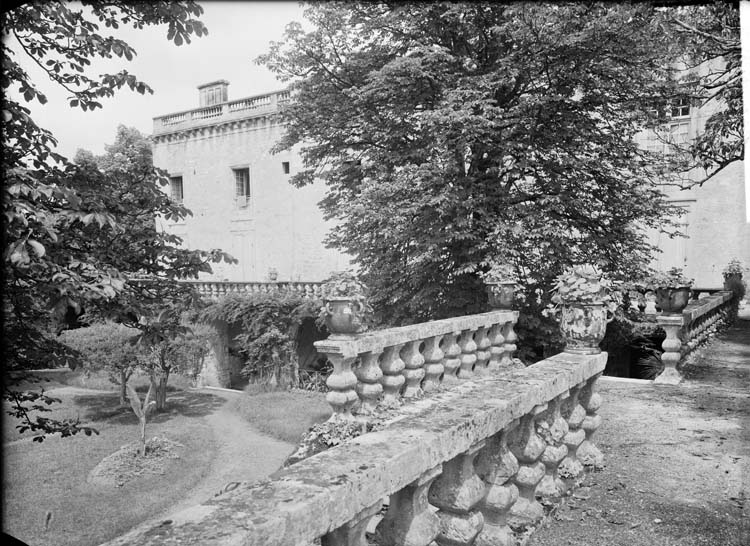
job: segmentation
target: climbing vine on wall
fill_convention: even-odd
[[[242,371],[243,376],[255,382],[283,386],[297,386],[299,381],[299,367],[297,353],[297,333],[305,318],[317,317],[321,303],[292,294],[268,294],[241,295],[231,294],[226,296],[217,302],[213,302],[199,312],[196,318],[199,322],[210,323],[219,321],[232,325],[238,325],[242,332],[233,339],[239,344],[239,351],[245,361]],[[319,329],[325,327],[318,322]]]

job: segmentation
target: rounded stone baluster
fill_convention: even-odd
[[[380,511],[382,504],[379,502],[361,511],[351,520],[341,527],[333,531],[328,533],[321,538],[321,546],[368,546],[365,535],[367,527],[372,517]]]
[[[585,382],[571,389],[569,398],[564,400],[562,407],[562,415],[566,419],[568,426],[568,431],[564,436],[563,441],[568,451],[566,456],[558,467],[558,473],[563,479],[575,481],[583,472],[584,468],[577,456],[577,451],[580,445],[585,440],[585,431],[581,428],[587,412],[579,402],[579,396]]]
[[[440,384],[440,378],[444,371],[443,361],[444,353],[440,347],[440,342],[443,336],[433,336],[425,340],[425,347],[423,353],[425,361],[424,367],[425,373],[425,377],[422,385],[424,392],[429,392],[437,389]]]
[[[371,414],[375,409],[383,392],[383,387],[380,382],[383,375],[378,360],[382,352],[365,352],[361,357],[361,365],[355,368],[355,374],[358,380],[356,390],[361,402],[359,410],[360,414]]]
[[[596,413],[601,405],[601,397],[596,391],[596,382],[601,375],[601,372],[587,381],[580,394],[580,403],[587,412],[582,424],[582,428],[585,433],[585,438],[579,447],[577,453],[578,460],[585,466],[597,468],[601,468],[604,463],[604,456],[594,443],[593,438],[594,434],[601,424],[602,418]]]
[[[519,469],[513,481],[519,490],[519,498],[511,508],[509,522],[513,526],[520,526],[534,523],[542,519],[544,515],[543,506],[535,499],[535,492],[537,485],[545,474],[545,466],[539,460],[546,447],[544,440],[536,434],[535,419],[546,410],[547,404],[534,406],[531,412],[523,417],[519,426],[509,438],[509,448],[519,463]]]
[[[477,359],[476,351],[477,345],[474,340],[474,334],[473,330],[464,330],[458,342],[461,349],[460,363],[460,367],[457,375],[459,379],[469,379],[473,377],[473,369]]]
[[[382,546],[429,546],[439,533],[440,521],[437,515],[430,510],[428,503],[428,492],[432,483],[440,474],[442,470],[442,465],[438,465],[404,488],[391,496],[388,509],[384,517],[376,528],[376,535],[377,543]]]
[[[478,328],[475,337],[477,347],[476,354],[476,364],[474,368],[474,372],[479,374],[486,375],[488,374],[488,364],[490,357],[490,351],[491,343],[488,336],[488,327],[484,326]]]
[[[517,348],[515,343],[518,339],[516,334],[514,331],[514,321],[508,321],[503,325],[502,332],[504,337],[503,352],[501,363],[501,367],[505,367],[508,368],[516,366],[513,360],[513,355]]]
[[[489,350],[490,352],[490,357],[488,365],[488,370],[491,372],[495,372],[501,369],[501,362],[504,352],[504,337],[502,333],[502,325],[496,324],[489,329],[489,338],[491,346]]]
[[[444,371],[442,383],[449,384],[458,381],[457,373],[461,363],[460,357],[461,353],[461,347],[457,342],[457,338],[460,332],[452,332],[445,335],[443,345],[444,357],[443,361]]]
[[[567,448],[563,442],[565,435],[568,431],[567,421],[562,417],[561,410],[562,399],[568,397],[570,393],[567,392],[555,398],[549,403],[549,407],[543,418],[537,421],[537,433],[546,442],[546,447],[540,459],[545,466],[545,475],[537,486],[535,494],[543,497],[558,498],[564,494],[567,488],[564,482],[558,477],[558,466],[567,454]]]
[[[519,468],[518,462],[507,446],[507,438],[510,431],[517,427],[519,420],[515,420],[504,428],[505,429],[488,440],[487,444],[477,457],[475,467],[479,476],[483,479],[487,488],[485,498],[479,503],[479,508],[484,517],[484,526],[475,543],[476,546],[515,546],[516,541],[508,524],[508,513],[510,509],[517,500],[519,494],[517,486],[513,483],[513,479]]]
[[[326,396],[326,399],[333,409],[333,413],[330,419],[353,419],[352,408],[358,399],[358,397],[355,389],[357,385],[357,378],[350,367],[356,359],[356,357],[345,357],[338,353],[327,353],[328,360],[333,364],[333,370],[325,382],[330,389]]]
[[[477,474],[474,467],[474,460],[479,450],[484,447],[486,441],[480,441],[464,453],[445,463],[443,472],[430,489],[428,498],[430,503],[439,508],[437,514],[440,519],[440,532],[434,541],[440,546],[471,546],[484,525],[484,518],[477,506],[485,496],[486,486],[484,482]]]
[[[404,369],[402,373],[405,379],[405,387],[403,395],[404,398],[417,398],[423,396],[423,391],[421,385],[422,380],[425,375],[425,371],[423,367],[425,360],[419,350],[421,340],[407,342],[401,352],[401,357],[404,363]]]
[[[383,405],[387,407],[391,407],[399,405],[400,401],[400,391],[405,381],[402,372],[405,366],[399,354],[403,344],[397,345],[385,348],[381,363],[381,368],[383,375],[381,379],[381,383],[383,387]]]
[[[681,357],[682,340],[678,337],[683,324],[683,317],[680,315],[675,316],[666,315],[664,316],[657,316],[657,322],[660,327],[664,329],[666,337],[662,344],[664,351],[661,356],[664,367],[663,372],[655,379],[655,383],[677,384],[681,381],[681,377],[676,367]]]

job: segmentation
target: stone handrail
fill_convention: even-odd
[[[607,354],[581,355],[562,353],[531,366],[473,378],[436,393],[418,402],[418,409],[378,431],[365,434],[276,472],[270,479],[257,483],[242,483],[159,524],[143,525],[107,544],[111,546],[197,544],[204,546],[262,545],[267,546],[304,546],[321,537],[323,546],[366,546],[365,532],[375,524],[375,540],[382,545],[428,546],[436,541],[438,545],[505,545],[514,543],[511,528],[538,523],[544,513],[538,497],[556,498],[582,474],[584,466],[602,466],[602,456],[592,438],[602,419],[597,414],[601,401],[594,384],[606,365]],[[379,513],[385,497],[389,506],[381,520]]]
[[[676,367],[685,357],[709,336],[716,331],[720,324],[725,323],[729,316],[733,298],[732,291],[717,291],[706,297],[691,301],[681,314],[663,314],[656,317],[657,322],[665,331],[666,337],[662,344],[663,352],[661,357],[665,367],[663,372],[655,379],[655,383],[678,384],[681,380],[681,376]]]
[[[216,299],[232,293],[246,294],[291,293],[303,297],[311,299],[317,299],[321,297],[321,293],[323,282],[241,282],[219,281],[182,281],[194,286],[201,295],[212,299]]]
[[[518,317],[518,311],[497,310],[485,313],[369,332],[350,336],[334,336],[314,343],[318,353],[325,354],[334,368],[327,381],[330,390],[326,398],[333,408],[332,419],[340,417],[353,418],[353,412],[367,414],[375,410],[378,405],[391,406],[398,405],[402,399],[414,399],[443,385],[449,386],[459,381],[509,368],[513,365],[512,357],[517,337],[513,329]]]
[[[156,135],[204,126],[224,121],[230,121],[268,114],[278,111],[279,105],[289,101],[292,93],[287,90],[275,92],[252,96],[211,106],[198,108],[156,117],[153,118],[154,125],[153,134]]]

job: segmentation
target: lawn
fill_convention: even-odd
[[[277,439],[295,444],[299,443],[304,435],[313,424],[327,420],[332,413],[331,407],[325,399],[325,393],[299,390],[287,391],[271,391],[265,392],[251,385],[244,390],[248,396],[240,397],[229,402],[231,410],[249,421],[257,430]]]
[[[200,417],[210,414],[222,406],[244,418],[259,431],[281,440],[296,444],[313,424],[327,419],[332,413],[323,393],[300,391],[265,392],[253,387],[228,402],[220,395],[174,388],[188,384],[177,376],[168,397],[168,411],[152,416],[147,427],[147,437],[164,436],[183,445],[179,459],[169,461],[164,474],[141,476],[119,487],[98,485],[87,482],[88,475],[102,459],[138,438],[138,421],[130,408],[118,407],[118,392],[83,391],[79,394],[52,394],[63,401],[45,416],[56,418],[79,417],[82,422],[97,429],[100,435],[66,438],[50,437],[40,444],[32,441],[30,432],[20,436],[14,428],[15,421],[7,417],[3,421],[4,442],[3,531],[33,546],[93,546],[114,538],[147,519],[159,515],[181,500],[207,473],[216,454],[216,443],[212,431]],[[81,378],[79,372],[54,372],[52,380],[44,384],[45,390],[66,386],[117,389],[102,377]],[[145,391],[147,383],[146,378],[137,378],[138,391]]]
[[[147,437],[164,436],[183,445],[179,459],[173,460],[162,475],[149,475],[132,480],[121,487],[94,485],[86,482],[89,472],[104,458],[138,437],[137,419],[129,408],[119,408],[117,393],[73,395],[61,396],[63,403],[54,412],[55,416],[80,415],[83,421],[98,429],[100,434],[88,437],[82,435],[63,439],[52,437],[39,444],[27,439],[4,444],[3,531],[31,545],[38,546],[85,546],[99,544],[120,534],[146,519],[162,512],[174,504],[206,474],[215,451],[212,430],[198,418],[225,403],[217,396],[195,392],[176,391],[169,394],[167,411],[153,416],[147,428]],[[13,428],[6,423],[6,431]]]

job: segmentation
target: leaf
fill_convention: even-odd
[[[45,254],[45,248],[42,244],[35,240],[31,239],[30,238],[27,242],[32,248],[36,254],[39,258],[43,257]]]

